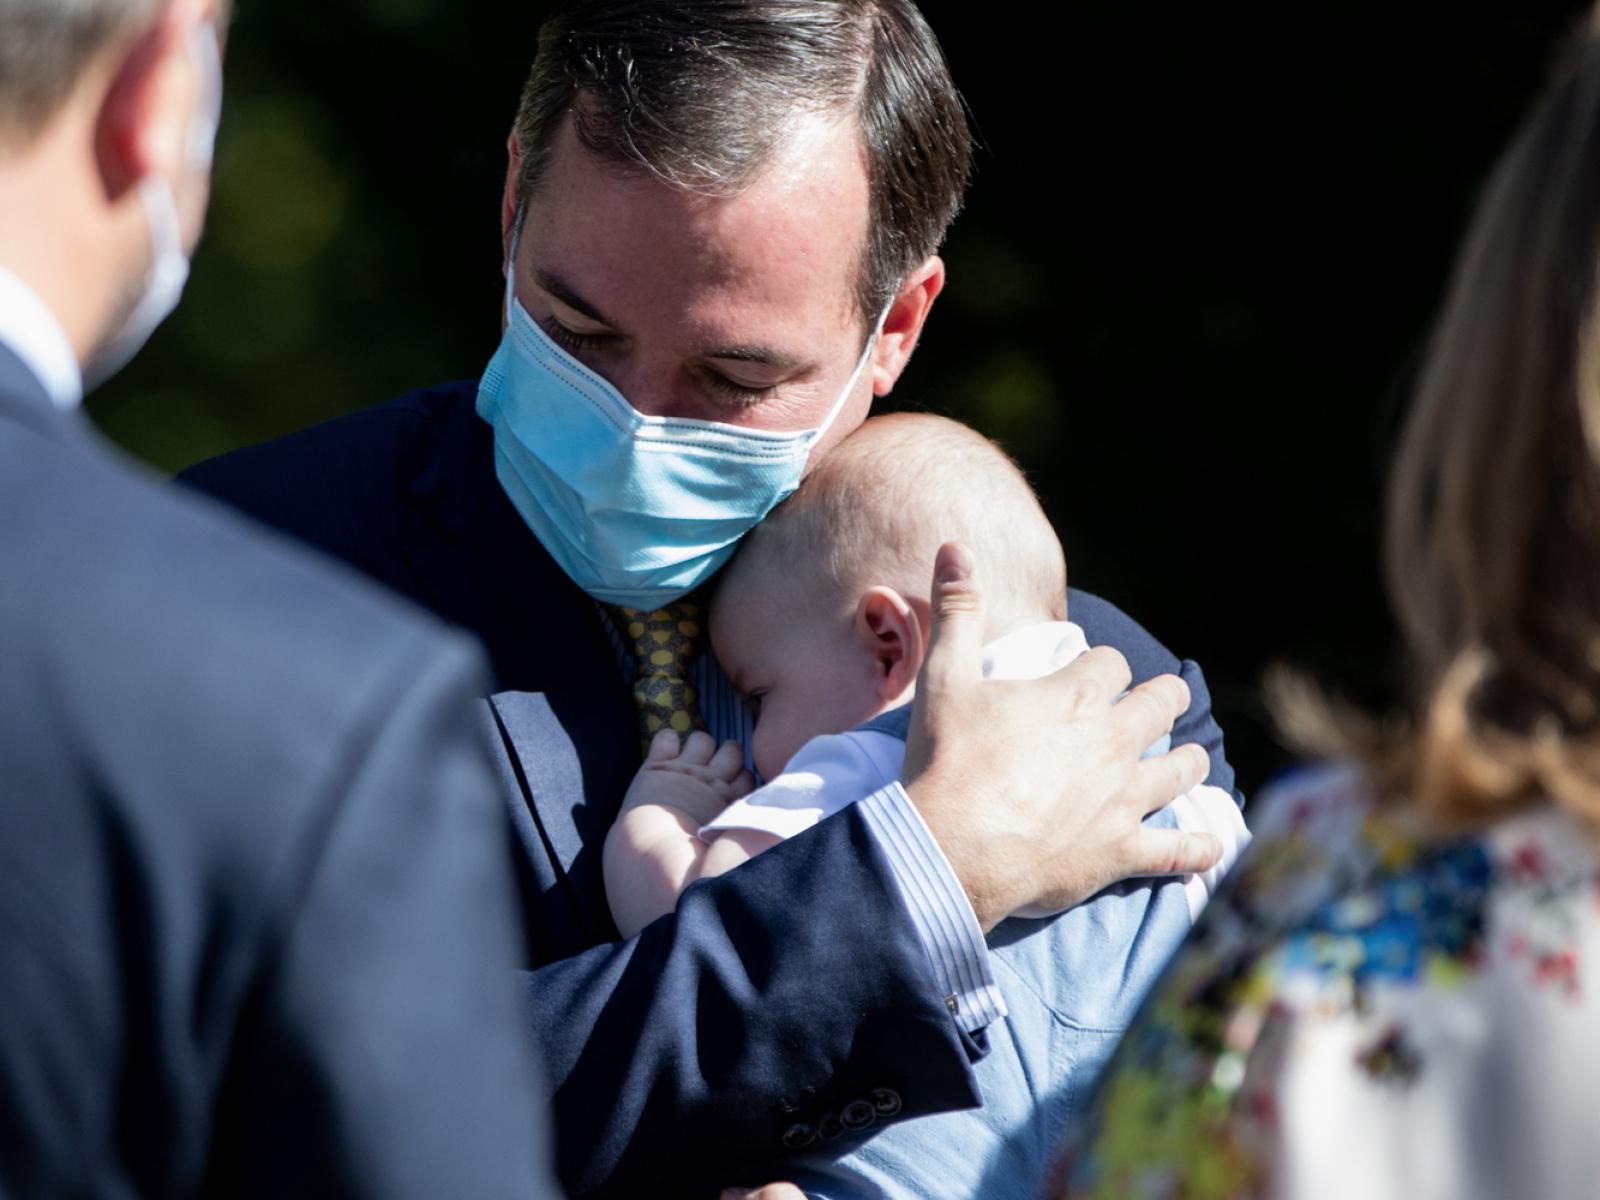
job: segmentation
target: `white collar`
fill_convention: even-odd
[[[0,266],[0,341],[19,358],[37,379],[57,406],[64,410],[75,409],[81,401],[83,392],[82,373],[70,340],[55,315],[33,290],[13,273]]]
[[[1088,648],[1080,627],[1069,621],[1051,621],[1024,626],[985,644],[981,661],[983,678],[1022,679],[1038,678],[1051,673],[1072,661]]]

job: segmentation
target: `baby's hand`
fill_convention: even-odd
[[[697,835],[700,828],[717,817],[728,804],[753,790],[753,779],[743,768],[743,752],[738,742],[724,742],[719,748],[706,732],[692,732],[680,748],[677,733],[667,729],[656,733],[603,848],[603,868],[608,901],[617,927],[624,937],[631,937],[650,922],[673,910],[683,889],[701,874],[709,844]]]
[[[626,794],[622,812],[645,805],[669,807],[687,815],[699,828],[716,818],[728,804],[754,790],[754,780],[743,766],[744,754],[739,742],[725,741],[719,748],[709,734],[698,731],[691,733],[680,747],[678,734],[671,730],[661,730],[652,738],[645,761]]]

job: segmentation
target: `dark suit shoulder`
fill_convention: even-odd
[[[396,564],[402,562],[403,520],[409,493],[426,477],[444,441],[479,424],[474,411],[475,383],[456,382],[410,392],[394,399],[255,446],[248,447],[196,464],[179,475],[179,482],[215,497],[280,531],[322,550],[397,589],[408,590],[403,579],[394,578]]]
[[[1105,599],[1077,589],[1068,589],[1068,618],[1082,628],[1089,646],[1106,645],[1118,649],[1128,661],[1135,683],[1163,673],[1178,673],[1181,664],[1178,658],[1134,619]]]
[[[537,1114],[506,973],[519,951],[503,822],[468,722],[469,697],[482,685],[478,655],[466,642],[355,576],[117,458],[80,429],[57,438],[0,418],[0,662],[0,1166],[0,1194],[226,1194],[536,1195]]]
[[[457,415],[462,403],[472,404],[476,385],[469,381],[456,381],[408,392],[383,403],[364,408],[270,440],[204,460],[181,473],[179,478],[208,491],[215,487],[244,488],[257,479],[273,478],[283,461],[322,461],[360,470],[381,469],[392,472],[397,459],[415,458],[433,437]],[[312,491],[323,493],[339,479],[305,479]]]
[[[146,473],[85,440],[63,445],[0,425],[0,488],[11,516],[3,536],[7,580],[0,584],[0,623],[7,631],[7,670],[0,685],[8,758],[33,759],[39,771],[93,770],[93,786],[136,805],[226,793],[261,798],[260,810],[239,821],[250,804],[227,805],[230,821],[250,828],[215,831],[226,838],[290,836],[307,811],[337,793],[335,783],[412,678],[441,664],[471,680],[472,653],[432,622],[352,574],[266,533],[207,500],[156,484]]]
[[[1116,648],[1127,659],[1134,685],[1163,674],[1180,675],[1190,691],[1190,705],[1172,728],[1173,746],[1194,743],[1205,749],[1212,764],[1206,782],[1230,792],[1242,806],[1243,798],[1235,786],[1234,772],[1226,757],[1222,732],[1212,715],[1209,688],[1198,665],[1191,660],[1181,660],[1128,615],[1104,599],[1075,589],[1068,589],[1068,616],[1082,628],[1090,646],[1107,645]]]

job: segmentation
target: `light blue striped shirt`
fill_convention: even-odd
[[[947,1007],[964,1031],[975,1034],[1006,1015],[1007,1009],[997,985],[983,933],[959,880],[902,785],[897,781],[868,796],[857,807],[885,853],[898,888],[927,954]],[[689,681],[698,691],[700,711],[710,733],[718,741],[737,740],[745,747],[747,766],[755,773],[750,751],[753,716],[709,650],[690,664]],[[602,605],[601,614],[626,680],[631,683],[634,670],[632,650]]]

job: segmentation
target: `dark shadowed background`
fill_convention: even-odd
[[[1536,91],[1583,5],[1545,0],[1479,5],[1318,0],[1256,12],[1190,4],[928,5],[983,143],[969,203],[946,247],[951,281],[893,403],[956,415],[1003,441],[1030,472],[1063,536],[1073,583],[1110,597],[1207,672],[1233,760],[1248,791],[1285,762],[1257,699],[1261,668],[1276,660],[1306,667],[1355,696],[1384,698],[1396,665],[1376,564],[1381,483],[1394,430],[1454,248],[1485,170]],[[501,0],[239,0],[228,51],[228,92],[210,224],[183,307],[135,366],[90,401],[91,414],[123,446],[165,471],[444,379],[476,376],[496,346],[501,289],[498,211],[506,138],[542,6]]]

